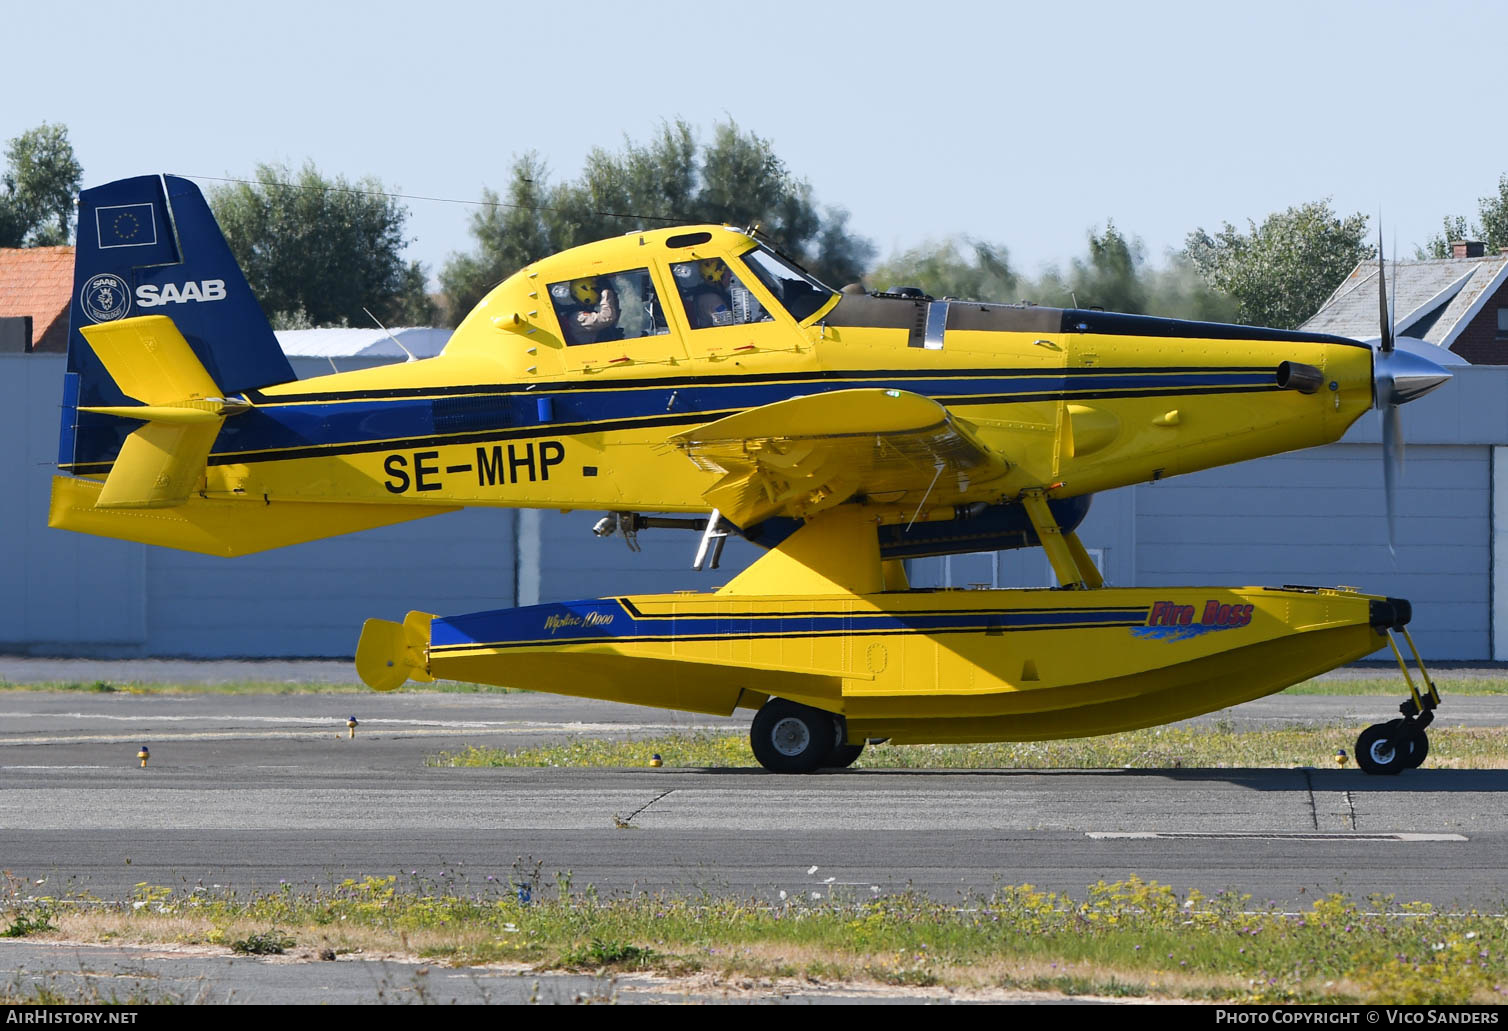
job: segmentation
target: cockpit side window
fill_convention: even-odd
[[[833,291],[809,275],[765,248],[761,246],[742,255],[740,259],[798,322],[803,321],[821,309],[834,295]]]
[[[670,332],[647,267],[615,273],[603,274],[549,284],[549,294],[566,341],[570,346],[661,335]]]
[[[723,259],[714,257],[671,264],[672,275],[692,329],[700,329],[772,321],[771,315]]]

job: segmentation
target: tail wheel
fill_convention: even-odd
[[[828,760],[838,747],[836,743],[837,730],[834,714],[778,698],[771,698],[754,717],[750,733],[751,746],[757,760],[769,771],[784,773],[807,773],[829,764]]]
[[[1356,741],[1355,755],[1359,767],[1368,774],[1397,774],[1404,770],[1417,767],[1427,754],[1427,740],[1421,735],[1398,746],[1391,744],[1390,739],[1400,728],[1401,720],[1395,720],[1387,723],[1375,724],[1363,730]]]

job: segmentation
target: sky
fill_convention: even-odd
[[[1240,226],[1286,207],[1329,197],[1339,213],[1382,214],[1386,249],[1410,257],[1450,213],[1472,215],[1508,169],[1508,141],[1493,99],[1504,87],[1494,47],[1508,35],[1508,5],[1493,3],[1067,3],[689,3],[595,3],[257,1],[47,4],[2,0],[8,48],[0,111],[0,141],[46,121],[66,124],[88,186],[153,171],[203,177],[246,177],[259,162],[312,163],[325,175],[374,176],[401,193],[466,201],[505,186],[516,155],[536,151],[559,179],[575,177],[590,149],[648,140],[665,120],[686,119],[706,138],[727,119],[765,138],[822,203],[848,209],[851,229],[873,240],[881,255],[959,233],[1006,246],[1015,269],[1031,274],[1085,253],[1086,234],[1112,218],[1124,234],[1141,238],[1154,264],[1196,227]],[[450,254],[471,249],[468,204],[410,199],[409,254],[435,274]]]

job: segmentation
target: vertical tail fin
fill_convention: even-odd
[[[81,193],[59,459],[61,470],[94,476],[108,471],[133,428],[129,421],[89,408],[111,408],[130,402],[84,336],[82,329],[141,315],[167,315],[224,397],[296,378],[199,189],[188,180],[172,176],[144,176],[113,182]]]

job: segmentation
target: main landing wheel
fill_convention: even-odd
[[[1428,742],[1423,730],[1417,732],[1417,736],[1396,747],[1389,741],[1401,727],[1401,719],[1389,722],[1370,726],[1359,734],[1355,747],[1355,755],[1359,767],[1368,774],[1397,774],[1404,770],[1418,767],[1428,754]]]
[[[862,754],[866,742],[862,740],[854,745],[847,744],[848,732],[846,717],[836,714],[832,716],[835,732],[833,745],[821,766],[828,769],[843,769],[849,767]]]
[[[750,733],[751,746],[757,760],[769,771],[784,773],[809,773],[825,765],[834,765],[829,760],[840,747],[837,743],[838,728],[833,713],[777,698],[771,698],[754,717]]]
[[[840,744],[834,747],[822,764],[826,768],[840,769],[849,767],[863,752],[865,746],[862,742],[856,745]]]

